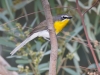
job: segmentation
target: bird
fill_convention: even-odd
[[[12,50],[10,54],[13,55],[19,50],[21,49],[19,48],[21,48],[29,42],[37,37],[41,37],[46,38],[44,39],[50,38],[47,26],[48,22],[47,24],[46,20],[43,21],[35,27],[33,29],[32,34],[28,37],[21,43],[13,50]],[[53,23],[56,35],[60,32],[61,32],[64,27],[68,25],[68,23],[72,17],[73,16],[69,16],[66,14],[61,14],[63,15],[58,15],[53,17]]]

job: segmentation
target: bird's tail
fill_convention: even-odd
[[[47,30],[44,30],[33,34],[27,38],[20,44],[9,54],[13,55],[21,48],[29,42],[37,37],[49,38],[49,34]]]
[[[38,35],[38,33],[35,33],[33,34],[27,38],[19,45],[9,54],[13,55],[21,48],[33,39],[37,37]]]

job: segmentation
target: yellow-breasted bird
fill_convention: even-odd
[[[46,20],[45,20],[42,22],[33,29],[32,35],[31,35],[27,38],[13,50],[10,54],[13,55],[21,48],[28,43],[28,42],[37,37],[49,38],[49,32],[48,32]],[[59,15],[54,17],[53,16],[54,27],[56,35],[57,34],[67,25],[68,25],[69,20],[73,17],[66,15]]]

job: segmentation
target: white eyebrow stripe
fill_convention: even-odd
[[[60,17],[70,17],[67,15],[63,15]]]

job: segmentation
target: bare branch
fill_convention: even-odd
[[[10,67],[10,64],[9,66],[8,62],[5,61],[1,55],[0,58],[0,75],[18,75],[18,73],[14,71],[9,71],[4,67]]]
[[[49,71],[49,75],[56,75],[56,66],[57,56],[57,52],[58,48],[57,41],[54,29],[53,24],[53,19],[51,14],[50,7],[48,0],[41,0],[42,2],[42,3],[44,10],[46,19],[48,26],[49,34],[50,34],[51,48],[50,60]]]
[[[100,73],[100,68],[98,62],[98,61],[95,54],[92,46],[90,42],[90,39],[89,39],[86,27],[84,20],[84,17],[81,12],[78,2],[78,0],[76,0],[76,7],[78,12],[80,16],[82,21],[82,26],[83,24],[85,34],[88,44],[89,47],[93,57],[98,70]]]
[[[92,6],[83,13],[83,15],[87,12],[99,2],[98,0],[92,5]]]

